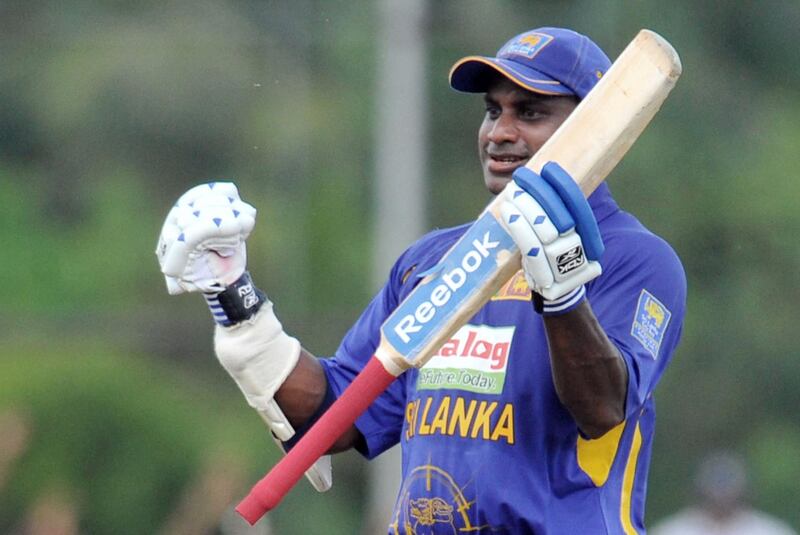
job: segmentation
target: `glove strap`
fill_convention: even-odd
[[[552,316],[564,314],[576,308],[586,297],[586,292],[585,285],[582,285],[565,295],[554,300],[547,300],[537,293],[532,291],[532,298],[534,309],[536,312],[544,316]]]
[[[266,295],[253,284],[249,272],[245,271],[242,276],[230,285],[222,292],[215,294],[204,294],[213,318],[216,323],[223,326],[231,326],[253,317],[267,300]]]

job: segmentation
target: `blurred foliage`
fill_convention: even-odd
[[[5,343],[2,348],[5,357],[0,363],[0,407],[17,411],[30,428],[29,445],[14,468],[4,490],[0,488],[0,531],[8,532],[12,522],[44,491],[55,488],[70,495],[79,505],[82,533],[153,533],[176,504],[182,489],[209,454],[224,451],[241,462],[256,466],[261,444],[248,435],[248,422],[229,400],[222,404],[217,393],[211,395],[164,363],[154,363],[121,355],[115,351],[89,343],[69,340],[55,348],[52,343]]]
[[[215,364],[210,345],[211,323],[197,296],[167,297],[152,253],[163,217],[174,199],[191,185],[212,179],[235,179],[244,197],[259,208],[259,223],[249,244],[250,269],[275,302],[284,324],[314,352],[329,355],[370,296],[370,235],[373,151],[375,109],[393,105],[374,93],[378,31],[375,3],[364,1],[119,2],[95,0],[0,3],[0,238],[6,258],[0,277],[1,404],[24,403],[43,434],[15,471],[13,489],[0,503],[0,529],[10,526],[47,479],[79,493],[88,532],[124,532],[108,526],[136,510],[138,526],[157,526],[208,448],[230,445],[245,458],[252,482],[276,455],[261,426]],[[705,451],[722,446],[745,453],[751,465],[757,504],[800,527],[800,511],[790,500],[800,473],[800,439],[795,408],[800,372],[792,326],[800,300],[792,275],[798,272],[800,140],[800,60],[792,43],[800,22],[800,5],[794,0],[716,3],[639,1],[635,2],[442,0],[429,4],[429,227],[444,227],[471,219],[486,203],[475,152],[475,132],[483,111],[480,97],[455,94],[446,84],[451,62],[468,53],[491,54],[511,35],[539,25],[566,25],[589,34],[614,58],[640,27],[651,27],[669,39],[681,53],[685,73],[665,107],[609,181],[618,201],[674,246],[684,261],[691,290],[682,346],[658,389],[659,423],[651,474],[647,517],[658,519],[689,501],[692,469]],[[344,485],[325,497],[297,490],[276,513],[275,524],[286,534],[307,505],[330,519],[325,532],[354,533],[359,511],[340,506],[362,501],[361,464],[344,456]]]
[[[0,532],[8,533],[37,498],[53,491],[67,496],[78,510],[81,533],[156,533],[165,526],[198,474],[209,468],[244,477],[235,478],[237,499],[277,460],[278,452],[254,411],[243,411],[237,396],[208,380],[171,363],[123,354],[101,342],[83,338],[54,343],[15,337],[0,346],[4,358],[0,362],[0,410],[15,412],[28,430],[27,444],[0,490]],[[282,533],[282,526],[293,526],[305,503],[329,512],[323,517],[334,523],[324,532],[347,534],[357,529],[357,521],[347,503],[354,499],[347,491],[349,478],[359,476],[357,468],[352,475],[336,473],[341,488],[320,496],[303,481],[278,513],[271,514],[268,522]],[[312,530],[322,530],[322,525],[306,524]]]

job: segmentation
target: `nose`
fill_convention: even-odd
[[[511,113],[503,112],[499,116],[493,123],[491,128],[488,133],[488,138],[492,143],[499,144],[506,142],[515,142],[519,135],[513,115]]]

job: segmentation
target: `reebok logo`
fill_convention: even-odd
[[[488,230],[480,240],[475,238],[472,242],[472,248],[461,258],[456,267],[441,275],[441,284],[434,286],[424,301],[418,305],[413,314],[407,314],[394,326],[394,330],[397,335],[405,344],[411,340],[411,335],[420,331],[426,323],[430,322],[435,316],[439,308],[447,304],[456,292],[465,285],[469,274],[477,270],[489,255],[491,250],[497,248],[500,242],[491,240]]]
[[[582,246],[578,245],[556,257],[556,264],[559,275],[564,275],[576,269],[585,263],[585,257],[583,251]]]
[[[247,283],[237,289],[237,292],[242,301],[243,307],[246,309],[252,308],[254,306],[258,303],[258,298],[253,287],[252,283]]]
[[[422,365],[420,357],[422,351],[432,344],[433,338],[440,339],[437,334],[454,316],[464,311],[464,307],[483,287],[488,278],[496,274],[504,254],[510,255],[514,252],[515,244],[511,236],[491,211],[485,211],[456,241],[435,266],[413,276],[419,282],[393,311],[380,328],[382,336],[407,361],[417,367]]]

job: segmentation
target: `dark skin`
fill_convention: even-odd
[[[617,349],[600,326],[588,302],[584,302],[580,307],[560,316],[545,316],[544,321],[547,334],[554,385],[559,399],[573,417],[582,433],[590,438],[598,438],[623,421],[625,396],[627,391],[627,368]],[[571,97],[542,95],[528,91],[504,78],[496,78],[485,95],[486,113],[478,133],[478,148],[486,186],[494,194],[498,194],[512,178],[513,170],[527,162],[552,135],[578,104],[577,98]]]
[[[627,382],[627,369],[619,352],[603,331],[588,302],[584,301],[579,307],[563,315],[544,317],[554,386],[559,399],[572,416],[581,432],[588,438],[598,438],[623,421]],[[570,114],[579,101],[573,97],[551,96],[530,92],[498,76],[490,85],[485,97],[486,114],[478,132],[479,155],[487,189],[497,195],[511,179],[512,171],[527,162]],[[276,400],[293,426],[298,427],[312,416],[325,398],[326,377],[317,359],[303,349],[298,364],[276,394]],[[351,448],[363,439],[354,425],[340,437],[330,451],[337,452]]]

